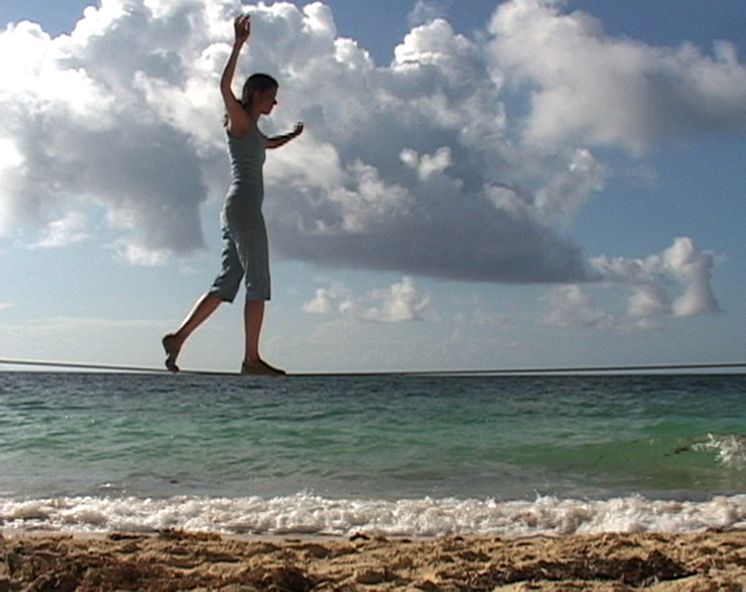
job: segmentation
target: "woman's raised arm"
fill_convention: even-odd
[[[240,50],[249,38],[251,30],[251,20],[249,15],[241,15],[234,20],[234,28],[235,38],[232,50],[223,72],[220,83],[220,89],[228,116],[228,131],[239,136],[246,132],[250,123],[248,115],[232,91],[232,83]]]

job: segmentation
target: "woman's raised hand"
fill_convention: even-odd
[[[243,43],[247,41],[251,32],[251,17],[248,15],[242,15],[234,18],[234,24],[235,38],[236,42]]]

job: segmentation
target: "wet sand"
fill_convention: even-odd
[[[348,538],[322,537],[234,537],[167,530],[150,536],[118,533],[100,536],[5,532],[0,539],[0,592],[21,590],[76,592],[117,590],[144,591],[219,590],[229,592],[264,590],[289,592],[317,590],[342,591],[408,590],[413,591],[591,591],[730,592],[746,590],[746,530],[682,535],[649,533],[503,539],[491,537],[447,537],[427,540],[387,539],[359,534]]]

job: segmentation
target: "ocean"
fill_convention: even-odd
[[[236,534],[365,534],[420,537],[459,535],[528,536],[546,534],[655,531],[690,532],[713,528],[746,528],[746,378],[745,374],[518,376],[333,376],[272,378],[153,374],[41,372],[0,372],[0,528],[70,532],[151,532],[168,528]]]

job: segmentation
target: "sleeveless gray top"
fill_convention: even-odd
[[[264,196],[263,173],[263,165],[265,161],[265,140],[255,125],[243,138],[236,138],[227,132],[229,157],[232,176],[232,182],[228,192],[227,199],[234,199],[247,200],[260,206]]]

